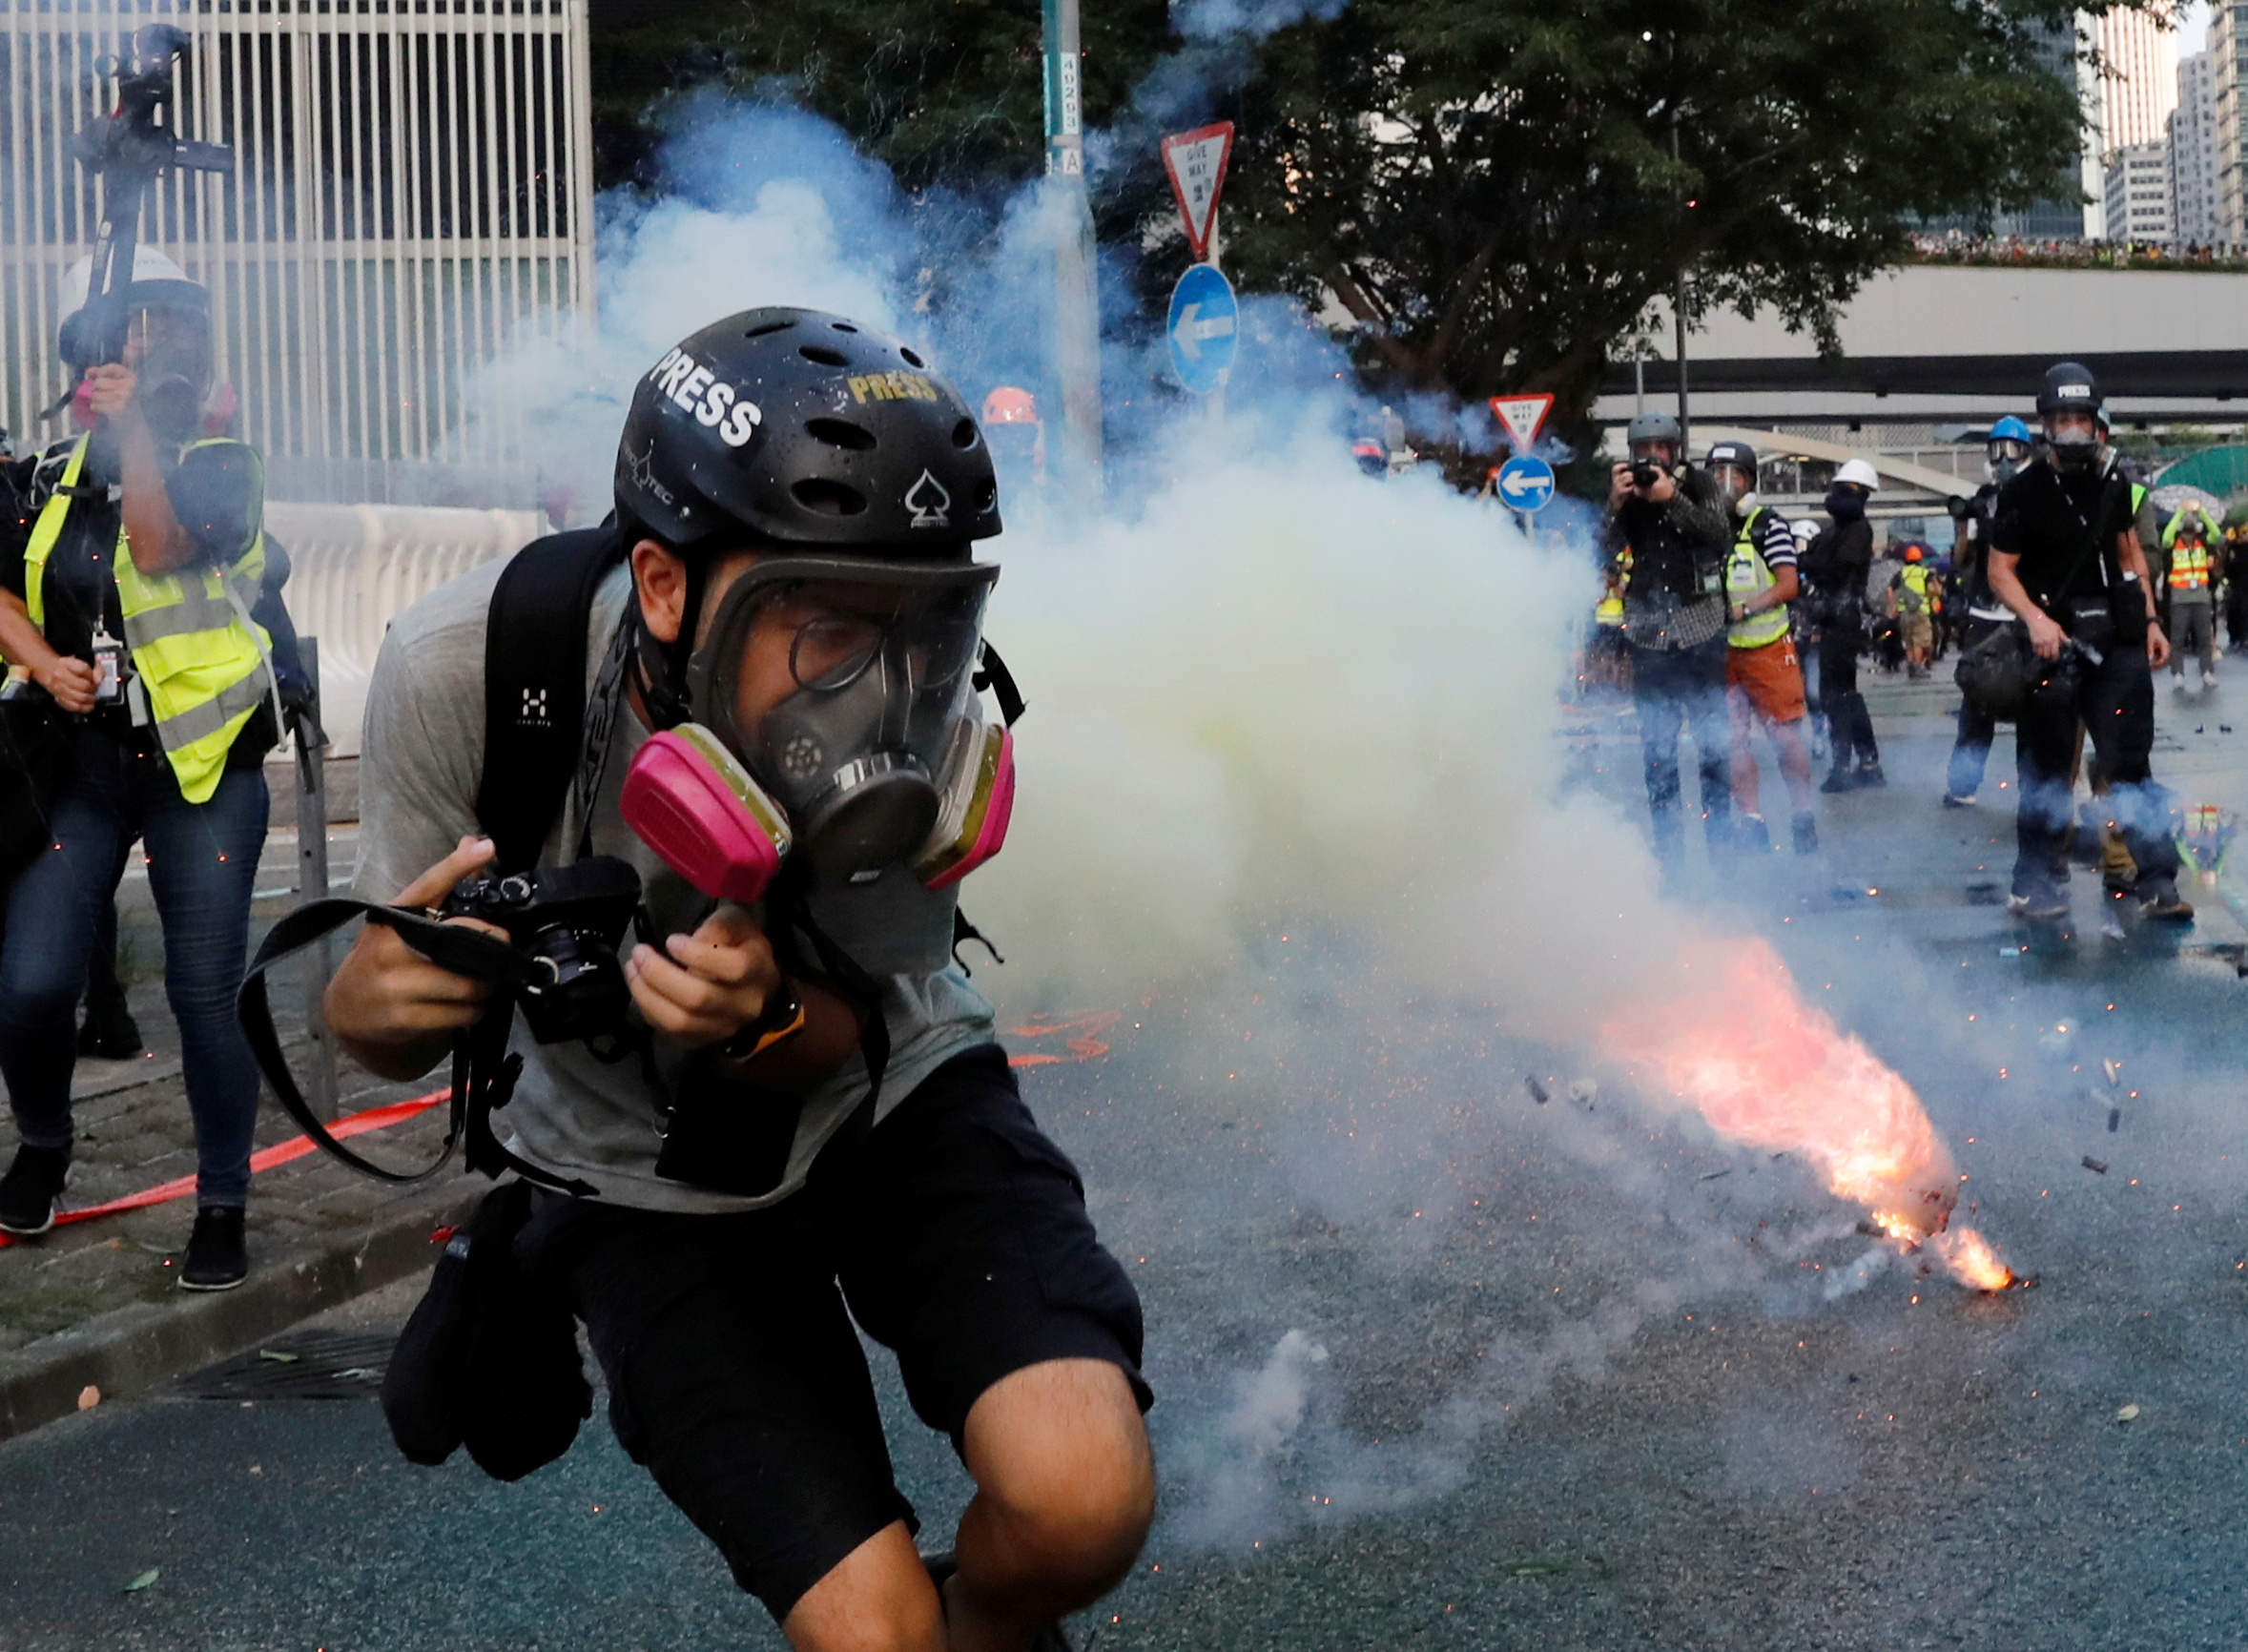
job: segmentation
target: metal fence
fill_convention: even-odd
[[[464,382],[512,340],[551,331],[592,310],[591,200],[587,0],[0,0],[0,423],[23,438],[47,439],[33,419],[65,386],[54,349],[65,270],[91,250],[98,225],[97,190],[62,147],[69,134],[110,106],[109,60],[135,27],[161,18],[193,37],[179,69],[178,135],[232,146],[232,175],[173,174],[158,184],[142,233],[211,289],[219,375],[237,386],[245,435],[286,475],[327,479],[311,490],[338,498],[385,498],[384,472],[425,462],[507,466],[516,435],[505,416],[463,425]]]

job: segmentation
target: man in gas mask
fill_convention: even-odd
[[[2043,672],[2018,726],[2017,849],[2010,908],[2035,922],[2067,918],[2065,836],[2071,817],[2071,771],[2079,721],[2092,737],[2124,842],[2136,867],[2134,893],[2148,918],[2183,922],[2194,915],[2175,887],[2178,862],[2165,798],[2151,778],[2150,756],[2154,728],[2152,670],[2167,663],[2170,648],[2159,625],[2145,556],[2135,532],[2133,490],[2100,436],[2100,398],[2093,375],[2079,363],[2062,362],[2049,370],[2038,403],[2047,450],[1999,488],[1990,534],[1989,587],[2023,626]]]
[[[989,738],[975,706],[984,601],[1000,571],[971,550],[1000,528],[990,449],[959,396],[899,341],[821,312],[770,308],[727,318],[682,341],[638,383],[619,447],[612,522],[519,553],[584,555],[596,584],[568,620],[586,643],[584,733],[535,857],[541,868],[615,856],[641,874],[644,940],[623,960],[631,1011],[617,1049],[517,1039],[522,1079],[500,1120],[513,1166],[540,1188],[514,1251],[572,1306],[608,1376],[613,1428],[800,1647],[1047,1648],[1063,1644],[1052,1621],[1112,1588],[1136,1556],[1154,1509],[1137,1295],[1092,1231],[1076,1171],[1023,1108],[985,1003],[955,961],[955,799],[996,778],[1012,792],[1011,747]],[[556,711],[544,690],[484,716],[487,671],[513,671],[511,625],[490,620],[496,603],[545,599],[489,567],[435,592],[393,623],[370,688],[361,768],[361,894],[409,907],[433,905],[507,849],[517,798],[496,779]],[[677,756],[682,739],[739,763],[785,858],[760,899],[719,903],[696,895],[631,802],[650,751]],[[347,1052],[393,1078],[423,1073],[479,1016],[489,986],[445,970],[370,925],[327,990],[327,1017]],[[918,1415],[950,1436],[978,1486],[949,1559],[923,1563],[912,1511],[897,1489],[855,1324],[896,1353]]]
[[[1654,847],[1669,882],[1682,875],[1684,846],[1678,747],[1681,727],[1691,725],[1700,775],[1700,801],[1713,859],[1733,849],[1729,729],[1725,698],[1728,647],[1725,567],[1735,534],[1732,506],[1712,474],[1684,464],[1681,425],[1669,413],[1641,413],[1627,427],[1630,460],[1613,466],[1609,529],[1611,551],[1619,564],[1629,553],[1623,629],[1630,655]]]
[[[1990,589],[1987,566],[1989,536],[1998,492],[2029,460],[2033,439],[2028,424],[2011,415],[1993,423],[1987,439],[1986,481],[1970,498],[1949,501],[1958,529],[1952,553],[1951,601],[1960,616],[1959,649],[1964,656],[2012,619],[2011,613]],[[1972,695],[1962,695],[1954,745],[1948,763],[1944,808],[1965,808],[1974,806],[1997,726],[1994,718]]]
[[[1857,685],[1858,659],[1866,645],[1866,589],[1872,564],[1873,533],[1866,515],[1866,503],[1879,483],[1872,465],[1861,458],[1843,463],[1824,502],[1830,521],[1802,558],[1801,570],[1813,589],[1809,609],[1818,629],[1819,697],[1830,736],[1830,770],[1820,790],[1831,794],[1886,783],[1869,712]]]

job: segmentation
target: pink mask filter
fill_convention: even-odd
[[[712,733],[693,723],[652,735],[636,753],[624,781],[620,810],[629,827],[679,876],[707,896],[746,903],[759,900],[791,849],[792,836],[786,817]]]
[[[942,889],[961,879],[1000,852],[1008,830],[1016,788],[1012,735],[1008,729],[969,721],[960,726],[936,828],[912,865],[915,873],[930,889]]]

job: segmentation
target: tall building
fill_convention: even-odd
[[[2170,17],[2146,10],[2117,10],[2099,17],[2090,32],[2101,57],[2100,115],[2100,152],[2103,157],[2118,150],[2165,140],[2167,117],[2178,101],[2176,35]]]
[[[2128,145],[2111,152],[2105,168],[2104,214],[2107,237],[2118,241],[2168,243],[2173,237],[2172,198],[2167,144],[2157,141]]]
[[[38,418],[65,385],[55,348],[66,269],[92,250],[100,219],[99,189],[63,148],[70,134],[113,106],[113,66],[136,28],[160,19],[191,36],[177,72],[176,134],[232,148],[231,173],[174,172],[153,189],[140,232],[210,289],[218,375],[237,386],[245,436],[266,452],[276,495],[382,501],[396,477],[419,465],[506,467],[514,459],[508,429],[462,425],[463,388],[477,369],[513,342],[565,326],[592,310],[592,231],[588,0],[238,0],[226,10],[209,0],[0,0],[0,425],[37,443],[60,431]]]
[[[2248,240],[2248,156],[2243,155],[2242,139],[2248,129],[2248,110],[2243,109],[2243,77],[2248,74],[2248,0],[2217,0],[2212,9],[2206,53],[2212,59],[2216,115],[2217,239],[2232,244]]]
[[[2168,144],[2172,196],[2172,238],[2180,245],[2207,245],[2222,238],[2218,201],[2217,93],[2219,64],[2215,52],[2207,50],[2180,60],[2178,67],[2178,101],[2169,119]]]

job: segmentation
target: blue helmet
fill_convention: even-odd
[[[2032,433],[2025,422],[2016,417],[2007,416],[1996,422],[1990,429],[1988,440],[1993,442],[2001,440],[2016,440],[2026,444],[2031,441]]]

